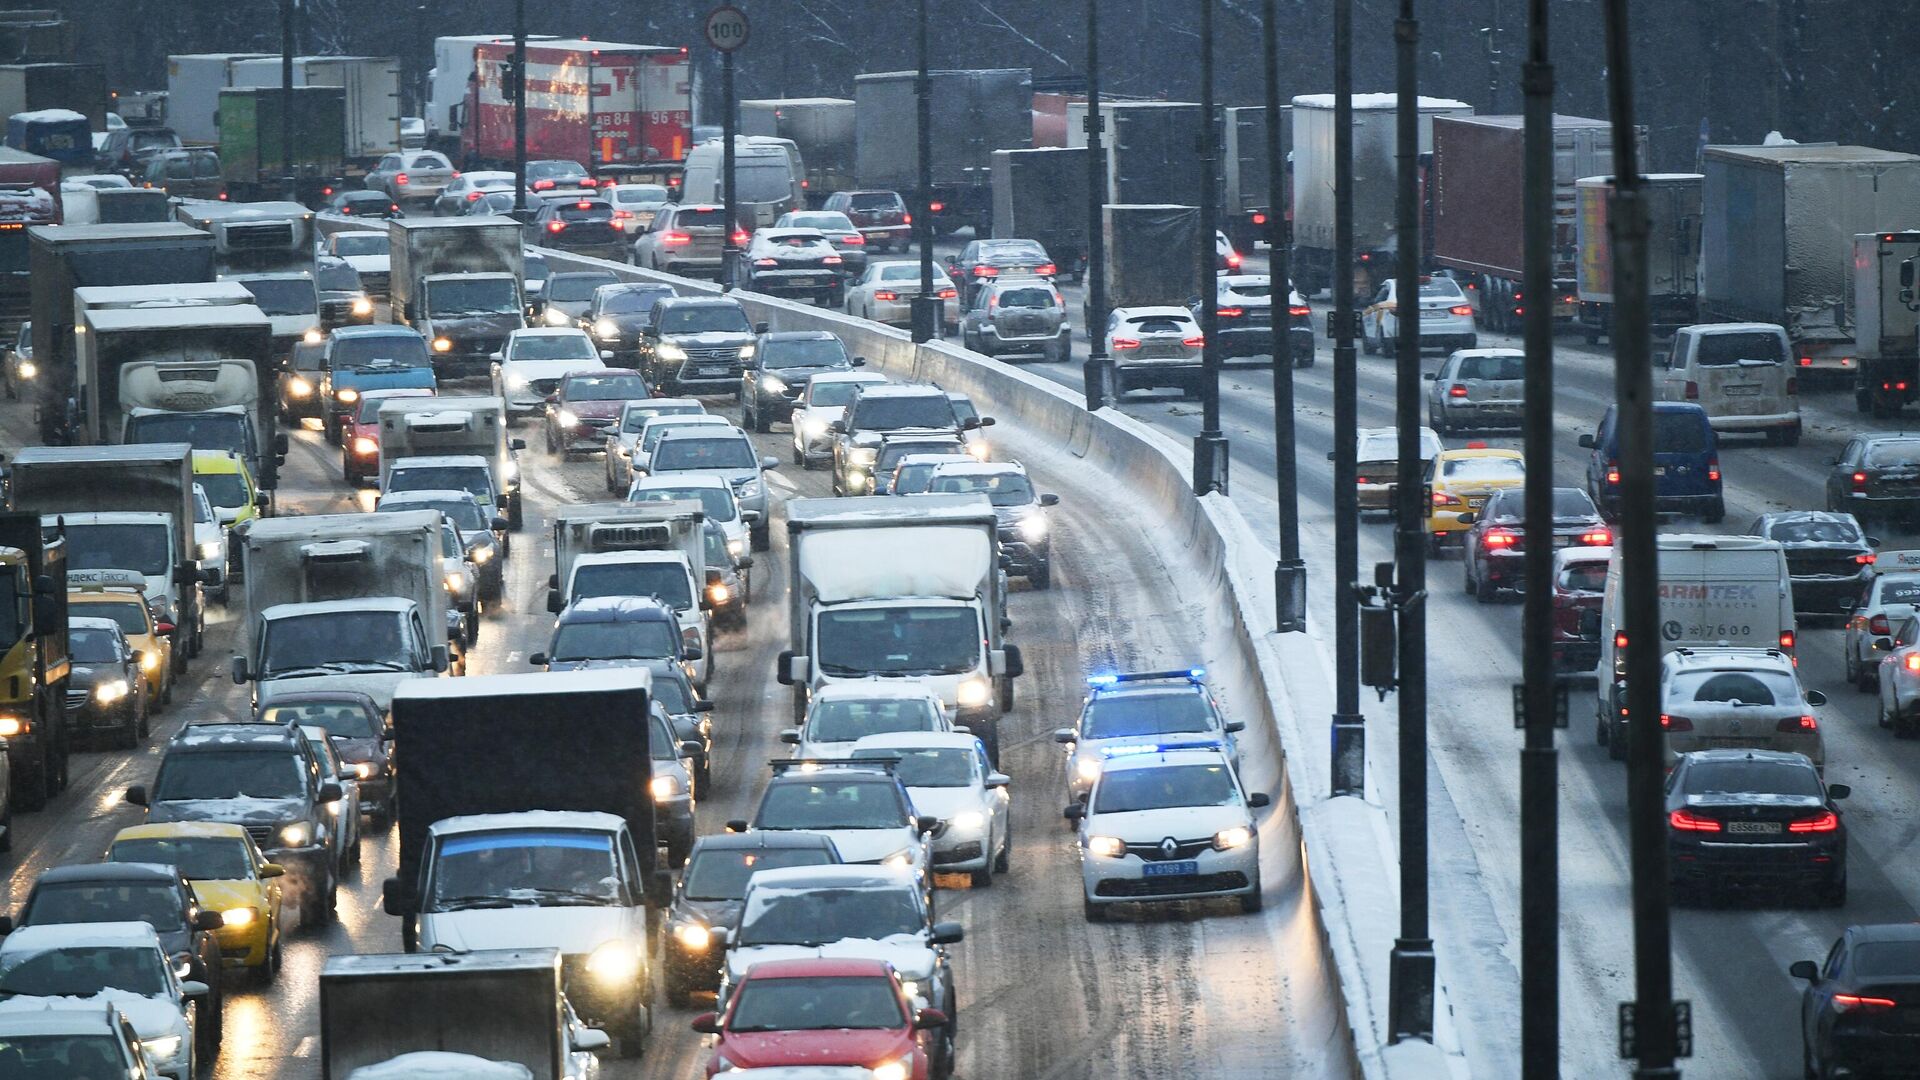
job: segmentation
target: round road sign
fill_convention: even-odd
[[[734,6],[721,6],[710,12],[705,21],[704,31],[707,42],[715,49],[724,52],[736,51],[747,43],[749,35],[749,22],[744,12]]]

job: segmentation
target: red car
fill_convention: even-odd
[[[730,1070],[784,1066],[856,1066],[871,1069],[876,1080],[933,1080],[923,1033],[945,1026],[948,1017],[937,1009],[914,1010],[893,968],[883,961],[864,959],[797,959],[763,962],[751,968],[735,990],[724,1014],[704,1013],[692,1020],[693,1030],[718,1036],[705,1072],[709,1078]]]
[[[343,478],[351,487],[369,479],[377,479],[379,472],[379,432],[378,415],[381,402],[397,398],[432,397],[436,392],[423,388],[394,388],[367,391],[357,403],[354,411],[343,426],[343,436],[341,440]]]
[[[1605,584],[1612,549],[1608,547],[1576,547],[1561,550],[1555,553],[1552,613],[1551,652],[1555,671],[1559,673],[1585,673],[1593,671],[1598,664],[1601,650],[1599,619],[1603,604]]]
[[[565,376],[545,405],[545,442],[549,452],[569,457],[578,452],[604,451],[607,435],[617,427],[625,402],[651,397],[650,391],[642,375],[633,369],[606,368],[571,372]]]

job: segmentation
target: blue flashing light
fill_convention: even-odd
[[[1129,682],[1180,680],[1195,682],[1202,680],[1206,674],[1206,668],[1197,666],[1184,669],[1142,672],[1112,673],[1089,676],[1086,681],[1091,688],[1109,687]]]
[[[1157,754],[1176,751],[1195,750],[1224,750],[1224,745],[1218,740],[1207,739],[1153,744],[1125,744],[1101,747],[1100,752],[1104,758]]]
[[[1107,686],[1116,684],[1120,680],[1120,676],[1109,674],[1107,675],[1098,675],[1088,677],[1086,681],[1089,686]]]

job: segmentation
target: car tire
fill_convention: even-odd
[[[752,411],[751,427],[754,432],[764,434],[770,432],[771,422],[763,410],[757,408]]]
[[[0,853],[11,852],[13,848],[13,823],[14,819],[13,808],[10,801],[3,806],[0,806]]]
[[[1490,581],[1482,579],[1475,582],[1475,598],[1481,604],[1491,604],[1497,602],[1499,589]]]
[[[1702,515],[1701,519],[1704,524],[1718,524],[1723,521],[1726,514],[1724,498],[1716,496]]]
[[[1085,919],[1088,923],[1102,923],[1107,921],[1104,905],[1097,904],[1083,896],[1083,912]]]
[[[692,1006],[694,989],[674,976],[670,966],[663,979],[666,1000],[672,1007],[685,1009]]]
[[[1262,911],[1264,906],[1263,894],[1257,884],[1254,889],[1247,893],[1243,894],[1238,898],[1240,908],[1243,913],[1252,914]]]
[[[990,888],[993,884],[993,876],[994,872],[991,857],[982,868],[970,873],[970,887],[976,889]]]
[[[1608,736],[1606,741],[1609,759],[1616,761],[1624,761],[1627,756],[1627,732],[1607,720]]]
[[[750,529],[750,548],[756,552],[764,552],[770,550],[770,542],[771,528],[770,524],[760,524]]]
[[[1799,445],[1802,429],[1798,424],[1781,432],[1780,439],[1780,445],[1791,448]]]
[[[1846,873],[1843,869],[1837,876],[1837,880],[1830,881],[1820,889],[1818,898],[1821,906],[1832,908],[1839,908],[1845,905],[1848,890]]]
[[[812,466],[809,463],[807,456],[802,449],[796,446],[791,448],[791,458],[794,465],[799,466],[804,470],[810,470]]]
[[[1028,574],[1028,581],[1031,588],[1038,591],[1048,591],[1051,587],[1051,558],[1041,561],[1038,566]]]
[[[1009,872],[1011,855],[1013,847],[1013,831],[1010,824],[1003,837],[1002,846],[994,858],[993,868],[995,873],[1002,874]]]

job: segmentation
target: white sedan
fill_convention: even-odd
[[[566,375],[575,371],[600,368],[605,366],[600,351],[584,330],[567,327],[535,327],[512,331],[491,364],[492,395],[505,399],[510,413],[528,414],[540,411]]]
[[[814,691],[801,726],[781,732],[781,742],[795,747],[793,757],[800,760],[821,760],[847,757],[860,739],[873,735],[908,732],[921,733],[953,731],[953,723],[936,689],[917,680],[892,680],[883,682],[857,681],[825,685]]]
[[[0,948],[0,1012],[39,1012],[61,1004],[61,999],[86,999],[90,1005],[118,1010],[131,1024],[155,1073],[176,1080],[195,1080],[197,1073],[196,1022],[210,991],[206,983],[179,980],[153,928],[142,921],[34,925],[13,930]]]
[[[1104,333],[1107,353],[1112,362],[1113,394],[1116,398],[1136,388],[1176,387],[1192,397],[1201,392],[1203,333],[1190,310],[1176,306],[1147,306],[1112,309]]]
[[[1890,648],[1894,625],[1920,612],[1920,569],[1900,569],[1909,562],[1920,562],[1920,551],[1877,552],[1875,566],[1878,572],[1849,613],[1843,637],[1844,666],[1846,678],[1864,692],[1873,692],[1881,663]]]
[[[1455,281],[1444,277],[1423,277],[1418,289],[1420,348],[1447,351],[1476,348],[1478,340],[1471,302]],[[1363,346],[1368,355],[1386,355],[1396,348],[1399,336],[1397,281],[1389,278],[1362,312]]]
[[[871,262],[860,275],[846,284],[843,309],[849,314],[894,326],[910,325],[912,300],[920,294],[920,264],[912,259]],[[933,282],[935,294],[944,300],[943,317],[948,332],[956,332],[961,314],[957,287],[949,276],[945,267],[937,263],[933,266]]]
[[[994,875],[1009,871],[1011,840],[1009,777],[991,767],[983,742],[970,732],[872,734],[856,741],[849,758],[898,758],[894,773],[906,787],[917,814],[939,818],[942,826],[932,835],[932,862],[934,873],[969,873],[975,886],[990,886]]]
[[[628,402],[623,406],[619,422],[608,434],[604,456],[607,491],[615,495],[628,491],[633,481],[632,455],[647,421],[657,416],[676,415],[696,415],[705,413],[705,406],[695,398],[650,398]]]
[[[1892,729],[1897,737],[1909,737],[1920,731],[1920,617],[1908,615],[1894,620],[1885,653],[1878,665],[1879,725]]]

